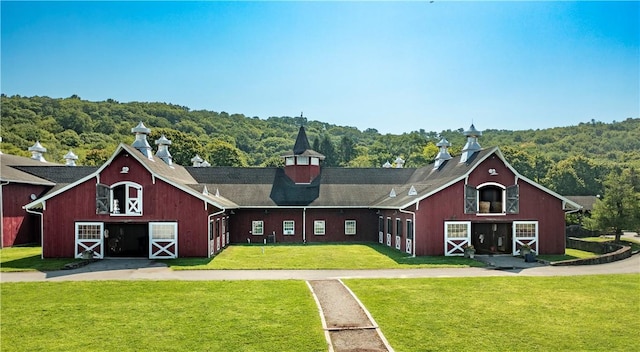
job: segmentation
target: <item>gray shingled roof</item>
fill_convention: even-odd
[[[60,165],[53,163],[45,163],[25,157],[5,154],[0,154],[0,181],[5,182],[22,183],[40,185],[52,186],[56,184],[44,178],[26,172],[19,169],[20,166],[33,165],[33,166],[48,167],[42,165]]]
[[[566,196],[568,199],[578,204],[583,207],[582,210],[585,211],[592,211],[594,205],[597,200],[597,196]]]
[[[99,167],[91,166],[17,166],[14,168],[51,181],[57,183],[71,183],[96,171]]]

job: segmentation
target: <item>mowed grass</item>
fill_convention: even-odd
[[[20,351],[323,351],[327,349],[317,308],[309,290],[303,281],[240,281],[228,282],[140,281],[3,283],[1,287],[1,344],[3,352]]]
[[[207,259],[178,259],[165,261],[171,268],[177,270],[239,269],[375,269],[457,267],[484,266],[484,264],[470,259],[459,257],[413,257],[382,245],[374,244],[298,244],[294,245],[231,245],[213,258]]]
[[[598,254],[594,253],[571,248],[566,248],[565,255],[539,255],[538,258],[541,259],[552,262],[555,261],[561,261],[565,260],[578,259],[589,258],[598,256]]]
[[[561,277],[494,277],[472,278],[345,280],[372,315],[396,352],[409,351],[638,351],[640,302],[637,297],[640,290],[640,274]]]
[[[65,264],[73,262],[78,260],[73,258],[65,259],[41,259],[42,248],[39,246],[27,246],[23,247],[12,247],[0,249],[0,272],[42,271],[61,270]]]

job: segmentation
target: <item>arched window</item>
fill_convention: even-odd
[[[126,181],[117,183],[111,186],[111,204],[110,213],[113,215],[119,215],[138,216],[142,215],[142,186],[135,183]]]
[[[478,213],[493,213],[491,214],[504,213],[505,211],[505,191],[506,187],[496,183],[488,183],[477,186],[478,194]]]

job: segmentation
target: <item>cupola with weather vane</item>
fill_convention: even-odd
[[[469,130],[465,131],[464,134],[467,138],[467,142],[463,148],[460,160],[461,163],[469,161],[474,154],[482,149],[478,142],[478,138],[483,133],[475,128],[474,124],[471,124]]]
[[[311,183],[320,173],[320,161],[326,159],[324,155],[311,149],[304,126],[301,126],[298,133],[293,149],[293,150],[282,155],[285,161],[285,165],[284,169],[287,176],[297,184]]]

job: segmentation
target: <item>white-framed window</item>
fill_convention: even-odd
[[[295,231],[295,222],[292,220],[287,220],[283,221],[283,234],[286,235],[294,235]]]
[[[400,218],[396,218],[396,236],[401,237],[402,237],[403,233],[403,230],[402,221]]]
[[[149,222],[149,259],[170,259],[177,258],[178,254],[178,222]]]
[[[294,157],[290,156],[291,157],[286,157],[285,160],[285,165],[294,165],[295,162]]]
[[[319,158],[317,157],[311,157],[311,165],[318,166],[319,164]]]
[[[76,258],[83,258],[84,252],[89,251],[93,254],[93,258],[103,258],[103,242],[104,224],[101,222],[75,222],[75,252],[74,254]]]
[[[126,181],[116,183],[110,186],[99,184],[96,185],[96,214],[109,214],[113,216],[141,216],[143,212],[143,189],[141,185],[133,182]]]
[[[252,221],[252,235],[263,235],[264,233],[264,221],[260,220],[258,221]]]
[[[298,156],[297,155],[296,160],[297,165],[309,165],[309,157],[305,156]]]
[[[315,220],[314,223],[314,235],[325,235],[325,221],[323,220]]]
[[[413,221],[409,219],[407,219],[406,222],[406,226],[407,238],[409,239],[413,239],[413,234],[414,236],[413,229]]]
[[[445,242],[444,244],[445,248],[445,256],[458,255],[464,255],[464,248],[471,244],[471,221],[446,221],[444,226],[445,234],[444,232]]]
[[[506,187],[500,184],[492,182],[482,184],[477,187],[477,193],[478,205],[477,214],[500,214],[505,213],[505,199]]]
[[[345,220],[345,235],[356,235],[356,220]]]
[[[470,236],[471,228],[471,222],[455,222],[445,222],[445,238],[465,238]]]
[[[533,238],[537,237],[538,221],[525,222],[527,221],[514,221],[513,226],[514,224],[514,237],[519,238]]]

